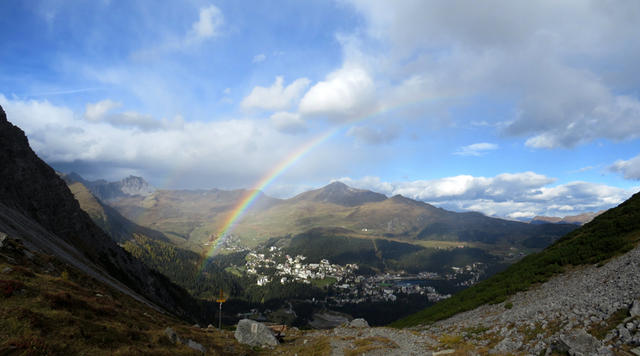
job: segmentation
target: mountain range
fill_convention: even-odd
[[[266,242],[269,238],[298,235],[311,230],[340,228],[341,234],[354,238],[373,239],[383,239],[423,246],[490,246],[496,250],[500,246],[516,246],[523,249],[541,248],[576,227],[553,224],[531,224],[495,218],[472,212],[462,213],[448,211],[428,204],[398,195],[389,198],[382,194],[350,187],[340,182],[334,182],[326,186],[299,194],[289,199],[275,199],[260,192],[251,207],[235,224],[232,234],[249,247]],[[157,190],[149,194],[123,195],[111,198],[107,203],[122,215],[137,224],[162,232],[176,244],[189,247],[195,251],[201,251],[205,244],[217,238],[229,216],[241,200],[252,191],[211,189],[207,190]],[[90,182],[86,186],[96,196],[100,191],[93,189],[96,185]],[[75,180],[66,175],[67,181],[84,182],[82,178],[74,174]],[[110,185],[118,186],[117,182]]]

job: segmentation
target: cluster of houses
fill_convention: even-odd
[[[475,263],[462,267],[452,267],[450,272],[441,274],[427,271],[412,275],[404,273],[400,274],[385,273],[369,276],[357,275],[358,264],[339,265],[330,263],[327,259],[323,259],[316,263],[306,263],[307,258],[303,255],[291,256],[283,253],[281,247],[271,246],[266,250],[259,252],[251,251],[246,256],[245,272],[256,277],[256,284],[260,287],[275,280],[284,285],[295,281],[310,284],[315,280],[320,281],[325,280],[329,286],[327,301],[337,304],[373,302],[395,302],[400,294],[408,295],[415,294],[424,295],[430,302],[436,302],[450,297],[450,294],[441,294],[434,288],[420,281],[433,280],[453,280],[459,286],[469,286],[478,282],[486,270],[486,265],[480,262]]]
[[[481,262],[477,262],[463,267],[451,267],[452,272],[445,274],[445,279],[450,280],[461,280],[455,284],[458,286],[464,286],[468,287],[473,285],[479,281],[486,272],[487,266]]]
[[[387,273],[368,277],[358,276],[357,282],[350,284],[346,283],[338,285],[334,285],[334,292],[328,299],[332,302],[339,305],[350,303],[355,304],[369,302],[393,302],[397,300],[399,294],[411,295],[412,294],[419,294],[425,296],[429,301],[436,302],[443,299],[449,298],[450,294],[441,294],[433,287],[419,283],[410,283],[408,280],[415,282],[421,279],[439,279],[438,273],[424,272],[429,273],[429,277],[438,277],[436,278],[421,278],[420,275],[405,276],[393,275]]]
[[[355,272],[358,268],[357,264],[348,264],[344,266],[332,264],[326,259],[319,260],[319,263],[305,263],[306,257],[302,255],[298,255],[294,257],[287,255],[283,255],[281,248],[275,246],[271,246],[266,254],[262,253],[251,252],[247,254],[245,269],[247,274],[252,275],[256,275],[256,281],[257,285],[262,286],[270,282],[274,279],[284,284],[296,281],[304,283],[311,283],[312,280],[323,280],[327,278],[333,278],[336,282],[340,282],[354,276]]]

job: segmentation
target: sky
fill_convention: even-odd
[[[78,173],[88,179],[118,180],[131,174],[141,176],[160,189],[253,188],[277,167],[284,167],[264,189],[267,194],[282,198],[338,180],[357,188],[370,189],[390,196],[398,194],[457,211],[475,211],[511,219],[527,219],[537,215],[566,216],[613,207],[640,190],[640,53],[640,2],[634,0],[444,1],[383,1],[371,0],[307,1],[143,1],[7,0],[0,2],[0,101],[10,121],[24,129],[35,152],[58,171]]]

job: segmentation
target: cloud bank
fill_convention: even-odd
[[[620,203],[639,190],[640,186],[630,189],[624,189],[600,184],[578,181],[552,186],[556,179],[532,172],[523,172],[519,173],[505,173],[490,177],[480,177],[468,175],[462,175],[430,180],[424,180],[393,182],[385,182],[377,177],[365,177],[361,179],[354,179],[347,177],[338,179],[346,184],[363,189],[370,189],[390,196],[398,194],[448,209],[459,211],[478,211],[490,216],[496,216],[516,219],[531,218],[537,215],[562,216],[571,215],[610,208]]]

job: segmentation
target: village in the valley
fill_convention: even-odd
[[[399,294],[409,295],[414,294],[424,295],[430,302],[436,302],[450,297],[450,295],[441,293],[426,282],[440,280],[455,282],[455,285],[468,287],[478,282],[485,272],[486,266],[479,262],[464,266],[452,267],[447,273],[427,272],[421,272],[417,274],[409,274],[404,272],[369,275],[358,274],[359,267],[356,263],[343,265],[333,264],[327,259],[322,259],[316,263],[310,263],[304,255],[291,256],[283,252],[282,247],[272,246],[264,250],[259,251],[249,250],[245,258],[245,266],[234,266],[237,270],[255,278],[257,286],[262,286],[274,281],[284,284],[295,282],[305,283],[321,287],[328,286],[332,292],[327,297],[328,302],[339,305],[369,302],[394,302]],[[229,243],[224,247],[232,252],[240,249],[236,244]],[[241,249],[247,251],[247,247]]]

